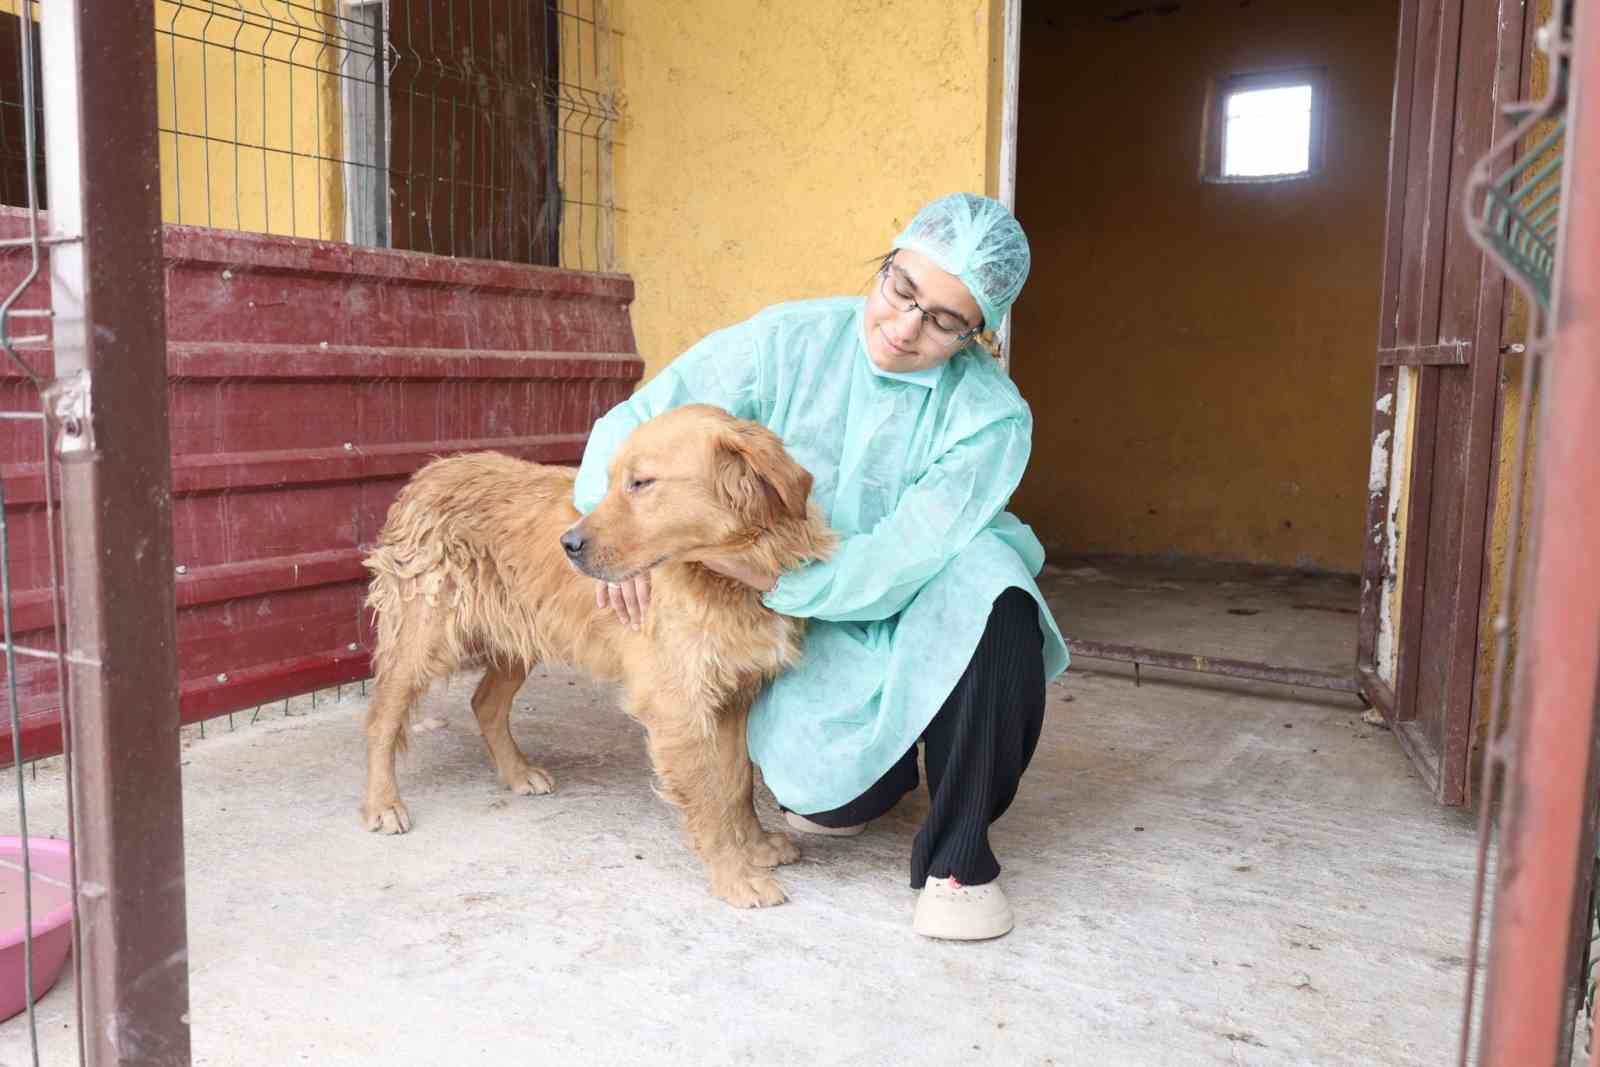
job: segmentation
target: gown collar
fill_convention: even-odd
[[[868,369],[877,377],[916,385],[930,390],[936,387],[948,366],[948,361],[937,366],[914,371],[904,372],[889,371],[879,367],[872,359],[868,351],[864,313],[865,303],[857,312],[857,332],[859,344],[859,356],[865,363]]]

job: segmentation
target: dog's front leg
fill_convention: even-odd
[[[798,858],[798,850],[782,835],[764,833],[753,810],[753,773],[746,746],[744,730],[747,704],[737,709],[662,710],[662,696],[642,701],[637,714],[648,730],[650,754],[664,795],[681,810],[693,846],[706,864],[714,895],[738,907],[772,906],[788,899],[780,883],[765,868]]]
[[[751,864],[757,867],[771,868],[797,861],[802,853],[786,833],[766,831],[761,824],[754,807],[754,770],[748,754],[746,731],[751,699],[748,694],[737,694],[728,706],[716,713],[717,733],[716,757],[724,781],[737,783],[737,791],[730,791],[730,797],[737,795],[728,814],[738,844]]]

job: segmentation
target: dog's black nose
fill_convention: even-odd
[[[575,527],[563,533],[560,539],[562,547],[569,557],[577,557],[582,553],[586,545],[586,541],[582,533]]]

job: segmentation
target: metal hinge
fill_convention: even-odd
[[[61,430],[56,449],[60,455],[83,451],[92,447],[91,432],[92,394],[90,374],[87,369],[79,369],[55,380],[44,392],[53,420]]]

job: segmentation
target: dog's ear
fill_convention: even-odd
[[[716,477],[719,490],[731,506],[755,525],[766,525],[785,517],[800,519],[806,516],[808,499],[813,481],[812,476],[788,455],[777,436],[764,429],[738,427],[725,430],[717,442]]]

